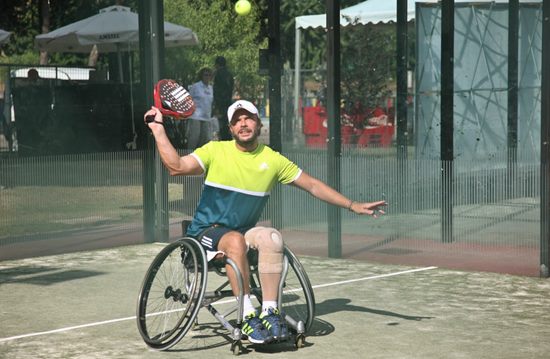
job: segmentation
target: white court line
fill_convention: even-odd
[[[124,321],[130,320],[134,320],[137,318],[134,316],[132,317],[120,318],[116,319],[103,321],[74,326],[56,329],[54,330],[39,332],[32,333],[15,336],[4,338],[0,338],[0,343],[2,342],[19,339],[50,334],[68,331],[78,329],[114,323]]]
[[[423,271],[435,269],[439,267],[431,266],[427,267],[409,270],[392,273],[387,274],[383,274],[374,276],[355,279],[343,281],[317,285],[312,288],[320,288],[330,286],[346,284],[361,281],[376,279],[383,278],[405,274]]]
[[[124,321],[136,320],[136,316],[127,317],[91,323],[45,331],[19,335],[5,338],[0,338],[0,343],[20,339],[51,334],[69,331],[79,329],[103,325],[111,324]],[[347,284],[362,281],[384,278],[405,274],[429,270],[436,269],[439,267],[431,266],[421,268],[397,272],[372,276],[324,284],[316,285],[312,287],[313,289],[326,287]],[[232,302],[235,300],[233,299],[222,301],[216,303],[220,304]],[[162,313],[151,314],[153,315],[164,314]],[[301,290],[300,288],[295,290]]]

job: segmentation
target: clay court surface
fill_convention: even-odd
[[[269,357],[280,358],[547,358],[550,351],[550,310],[550,283],[547,279],[482,272],[449,270],[433,266],[379,264],[369,261],[349,259],[344,260],[328,259],[310,255],[300,257],[311,280],[316,298],[316,318],[304,349],[295,350],[291,343],[263,346],[245,345],[244,358]],[[199,316],[208,328],[194,339],[165,352],[157,352],[147,348],[138,332],[135,317],[136,300],[143,276],[152,259],[164,244],[153,243],[5,261],[0,262],[0,358],[209,358],[232,357],[224,331],[206,311]]]

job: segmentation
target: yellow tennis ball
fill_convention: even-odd
[[[251,10],[251,3],[247,0],[239,0],[235,5],[235,10],[237,14],[241,16],[245,16],[249,14]]]

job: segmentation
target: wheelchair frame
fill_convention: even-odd
[[[242,276],[234,261],[226,257],[221,260],[213,260],[207,263],[205,251],[196,239],[189,237],[184,237],[177,241],[169,244],[156,256],[147,271],[139,293],[137,305],[137,323],[140,334],[147,345],[155,350],[167,350],[180,342],[191,329],[198,327],[198,315],[200,308],[205,307],[223,327],[229,331],[231,340],[231,351],[237,356],[243,349],[241,330],[244,292]],[[282,277],[279,287],[279,307],[288,325],[297,349],[305,345],[305,334],[310,328],[314,319],[315,303],[313,290],[304,268],[289,248],[285,246]],[[213,305],[221,299],[234,297],[228,280],[214,290],[206,291],[208,272],[214,272],[225,277],[225,264],[229,265],[236,271],[240,295],[235,306],[225,313],[221,313]],[[249,251],[251,293],[261,304],[262,296],[255,251]],[[236,314],[235,320],[228,320],[229,316]]]

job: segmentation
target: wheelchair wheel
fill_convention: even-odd
[[[289,248],[285,246],[284,255],[288,259],[289,265],[288,271],[283,286],[283,294],[281,300],[282,311],[297,321],[303,321],[306,333],[313,323],[315,312],[315,302],[314,293],[308,277],[302,265],[294,254]],[[262,296],[258,271],[257,270],[257,265],[253,265],[251,269],[251,293],[255,295],[258,300],[262,303]]]
[[[206,256],[200,244],[194,239],[186,237],[168,245],[155,257],[146,274],[139,294],[137,306],[137,322],[139,331],[146,344],[152,348],[159,350],[165,350],[170,348],[181,340],[193,325],[200,309],[206,287],[207,273],[207,267]]]
[[[285,280],[283,284],[283,293],[281,303],[283,312],[284,312],[296,320],[303,321],[306,333],[310,329],[314,319],[315,313],[315,301],[313,289],[304,268],[295,255],[288,247],[285,247],[284,254],[289,262],[289,269]]]

